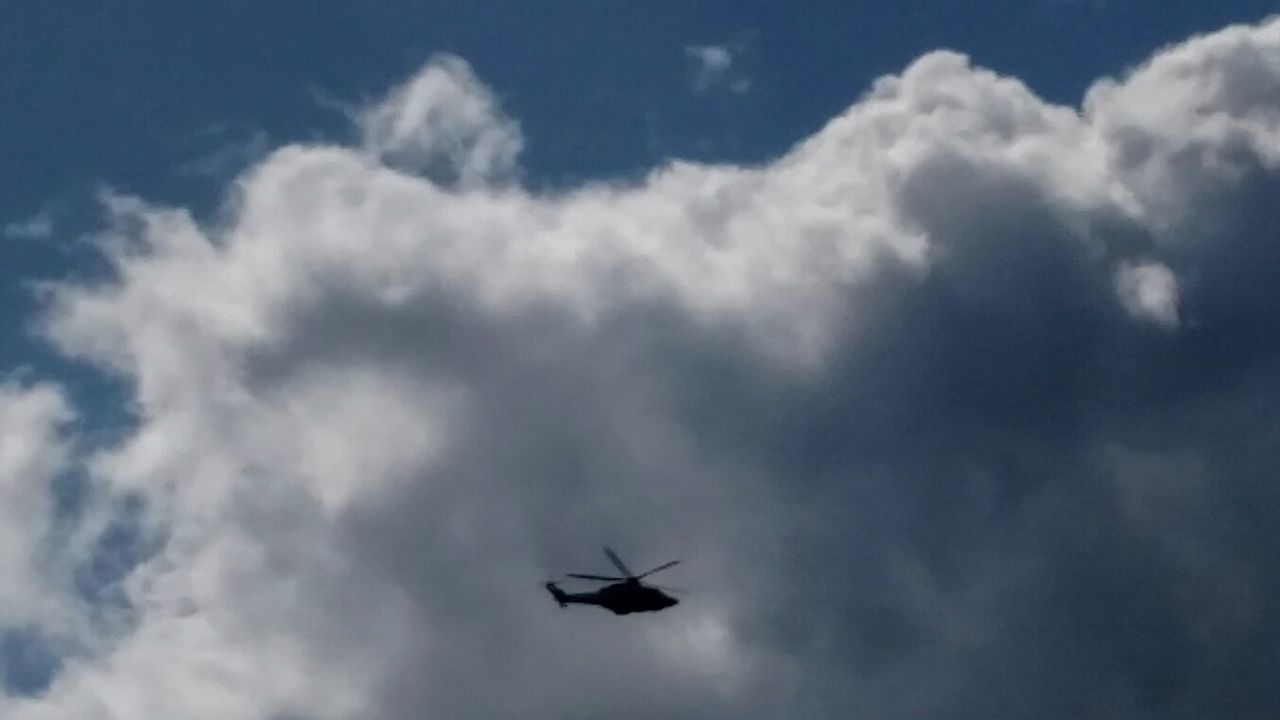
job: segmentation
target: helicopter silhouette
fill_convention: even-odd
[[[611,562],[624,576],[618,577],[569,573],[568,577],[593,581],[614,583],[596,591],[579,593],[569,593],[560,589],[556,582],[545,582],[545,587],[562,608],[569,604],[598,605],[619,615],[641,612],[656,612],[678,604],[678,600],[666,594],[658,586],[642,583],[641,579],[677,564],[679,560],[668,562],[638,575],[632,572],[610,548],[605,547],[604,552]]]

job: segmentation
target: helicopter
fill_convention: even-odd
[[[619,615],[641,612],[656,612],[678,604],[678,600],[666,594],[658,586],[641,583],[641,579],[659,571],[678,564],[680,560],[670,561],[638,575],[632,572],[610,548],[605,547],[604,552],[613,565],[622,573],[623,577],[618,577],[569,573],[568,577],[593,581],[614,583],[596,591],[579,593],[569,593],[560,589],[556,582],[545,582],[545,587],[562,608],[569,604],[598,605]]]

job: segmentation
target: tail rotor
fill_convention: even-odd
[[[557,602],[561,608],[566,607],[567,604],[566,599],[567,595],[560,589],[554,581],[546,581],[544,586],[550,593]]]

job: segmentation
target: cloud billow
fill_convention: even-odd
[[[137,625],[69,657],[46,695],[0,705],[11,718],[250,717],[618,717],[1135,718],[1264,717],[1277,703],[1280,510],[1272,471],[1280,430],[1267,400],[1277,383],[1273,190],[1280,175],[1280,94],[1261,91],[1280,82],[1280,22],[1233,27],[1163,51],[1122,79],[1097,82],[1080,110],[1047,104],[1023,85],[946,51],[925,55],[771,164],[750,168],[672,162],[631,186],[588,185],[557,195],[536,195],[518,185],[519,129],[460,59],[437,60],[361,115],[361,145],[280,147],[236,180],[226,223],[204,228],[185,211],[116,198],[104,248],[120,273],[104,285],[62,284],[47,308],[45,329],[62,350],[131,380],[140,425],[127,440],[90,458],[103,493],[137,493],[167,541],[127,579]],[[558,610],[537,584],[553,574],[597,569],[606,540],[640,565],[683,557],[670,579],[692,591],[675,610],[642,619]]]

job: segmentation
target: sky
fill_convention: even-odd
[[[0,4],[0,284],[0,715],[17,720],[539,718],[1266,718],[1280,702],[1280,488],[1273,478],[1280,428],[1269,400],[1279,386],[1280,21],[1271,2],[1049,0],[981,3],[602,3],[136,4],[125,10]],[[567,572],[606,573],[605,544],[639,568],[681,559],[662,579],[683,588],[680,604],[661,613],[616,617],[596,607],[559,608],[540,585]]]

